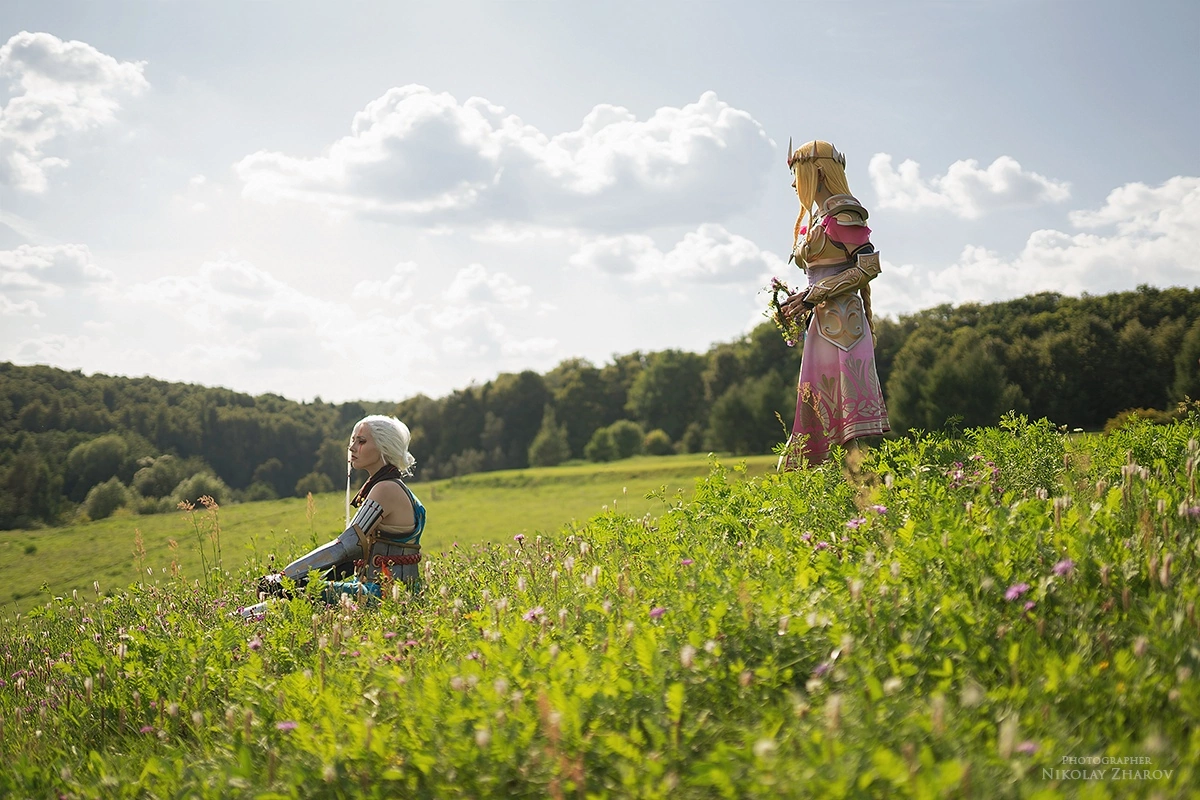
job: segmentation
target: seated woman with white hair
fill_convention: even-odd
[[[326,598],[332,600],[339,594],[363,594],[380,597],[382,580],[389,577],[416,589],[419,583],[420,539],[426,520],[425,508],[402,479],[411,474],[416,461],[409,451],[410,432],[406,425],[393,417],[371,414],[355,424],[348,449],[346,528],[337,538],[288,564],[280,573],[266,576],[260,583],[260,594],[282,595],[282,577],[302,584],[314,569],[324,577],[348,574],[353,567],[353,580],[332,582],[327,587]],[[350,476],[354,468],[365,470],[369,477],[352,501],[350,497]],[[241,610],[246,617],[263,612],[264,602]],[[357,507],[357,513],[350,518],[350,506]]]

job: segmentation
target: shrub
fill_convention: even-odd
[[[180,459],[167,453],[154,459],[143,459],[140,463],[144,465],[134,475],[129,486],[145,498],[160,498],[170,496],[179,483],[189,476],[207,470],[199,458]]]
[[[317,494],[329,492],[333,491],[334,487],[332,482],[328,476],[322,473],[313,471],[304,476],[297,481],[294,490],[294,495],[298,497],[303,497],[310,493]]]
[[[675,451],[668,434],[661,429],[656,429],[647,433],[643,441],[642,449],[646,454],[658,456],[671,454]]]
[[[584,454],[588,460],[595,462],[605,462],[615,460],[618,456],[618,451],[611,432],[608,428],[601,428],[595,431],[585,448]]]
[[[254,482],[241,493],[241,499],[245,502],[251,502],[278,499],[278,494],[273,486],[267,483],[260,481]]]
[[[546,405],[541,426],[528,451],[528,458],[531,466],[554,466],[560,464],[570,456],[570,448],[566,426],[557,423],[553,409]]]
[[[628,420],[619,420],[608,427],[616,449],[618,458],[628,458],[641,453],[645,436],[645,431],[638,423]]]
[[[1108,420],[1104,426],[1104,433],[1108,434],[1135,423],[1140,420],[1145,420],[1155,424],[1169,424],[1175,416],[1170,411],[1141,408],[1124,410]]]
[[[129,490],[115,476],[108,480],[92,487],[87,494],[83,504],[84,509],[90,519],[95,520],[103,519],[112,515],[116,510],[129,504],[130,500]]]
[[[172,493],[171,499],[175,504],[184,502],[196,505],[202,496],[209,496],[219,504],[225,501],[229,496],[230,489],[219,477],[209,472],[201,472],[183,480],[177,485]]]

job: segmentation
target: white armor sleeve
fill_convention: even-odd
[[[285,576],[294,579],[304,576],[312,569],[322,570],[344,562],[356,560],[363,557],[362,543],[383,515],[382,505],[372,500],[366,500],[359,509],[348,528],[334,540],[313,550],[304,556],[288,564],[281,573]]]

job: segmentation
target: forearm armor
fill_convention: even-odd
[[[304,556],[288,564],[282,571],[283,575],[294,580],[304,577],[311,569],[323,570],[341,563],[350,562],[363,558],[364,545],[370,532],[376,525],[383,514],[383,509],[375,500],[366,500],[360,508],[347,529],[334,540],[313,550]]]
[[[805,296],[805,302],[814,306],[834,297],[859,290],[867,286],[869,282],[880,274],[879,253],[857,254],[856,265],[815,283],[810,287]]]

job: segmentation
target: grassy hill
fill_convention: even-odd
[[[851,475],[837,462],[794,473],[752,476],[717,465],[687,495],[668,499],[656,516],[618,505],[555,535],[461,545],[422,562],[423,592],[389,586],[378,604],[347,597],[326,606],[317,587],[249,621],[229,612],[251,600],[251,568],[194,584],[192,574],[98,597],[89,589],[37,607],[0,631],[0,794],[21,797],[349,797],[928,798],[1187,797],[1200,785],[1200,619],[1199,414],[1167,426],[1135,423],[1109,435],[1069,439],[1047,424],[1007,418],[1000,427],[885,441]],[[494,477],[523,493],[533,475]],[[617,484],[594,478],[606,498]]]
[[[608,507],[639,516],[664,510],[664,501],[646,499],[646,493],[664,491],[668,500],[679,490],[688,490],[709,470],[707,455],[632,458],[609,463],[481,473],[445,480],[413,483],[412,487],[429,509],[429,526],[422,542],[429,553],[485,541],[509,541],[515,533],[552,533],[573,522],[581,523]],[[137,580],[161,579],[175,561],[183,575],[198,577],[202,572],[200,542],[211,552],[213,544],[203,532],[198,538],[194,515],[179,513],[147,516],[127,515],[68,527],[20,531],[0,531],[0,617],[24,611],[54,595],[67,595],[73,590],[90,590],[96,580],[107,590],[118,590]],[[273,552],[282,562],[332,538],[344,528],[344,492],[314,496],[311,509],[305,499],[294,498],[226,506],[218,509],[221,552],[225,566],[237,570],[248,560],[264,560]],[[746,458],[750,474],[760,474],[776,464],[773,455]],[[139,538],[145,556],[134,556]]]

